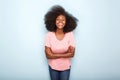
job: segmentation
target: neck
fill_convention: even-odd
[[[61,34],[63,34],[63,32],[64,34],[63,29],[58,29],[57,28],[56,33]]]

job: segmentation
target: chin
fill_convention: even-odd
[[[57,27],[60,29],[61,29],[65,28],[62,26]]]
[[[57,29],[63,29],[63,27],[61,28],[61,27]]]

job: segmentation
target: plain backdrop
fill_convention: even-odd
[[[0,80],[50,80],[47,61],[44,51],[45,36],[47,32],[44,22],[44,16],[50,8],[54,5],[59,5],[63,6],[66,10],[67,11],[74,16],[79,20],[77,28],[73,31],[76,42],[76,49],[74,58],[72,60],[72,66],[71,71],[70,80],[120,80],[120,76],[119,78],[120,72],[120,0],[0,0]]]

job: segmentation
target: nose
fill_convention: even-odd
[[[63,20],[59,20],[60,23],[64,21]]]

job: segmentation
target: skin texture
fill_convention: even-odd
[[[74,56],[75,48],[71,46],[70,45],[67,51],[68,52],[63,53],[65,54],[57,53],[53,53],[50,47],[45,46],[45,50],[46,56],[48,59],[52,59],[63,58],[70,58]],[[56,37],[58,40],[62,40],[64,38],[65,34],[63,31],[63,27],[64,28],[66,23],[66,19],[64,15],[59,15],[56,19],[55,23],[57,28],[57,29],[55,33]]]

